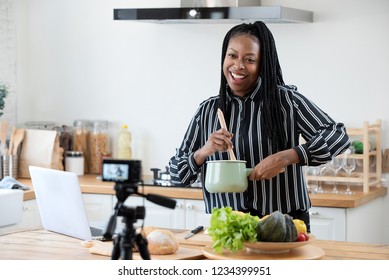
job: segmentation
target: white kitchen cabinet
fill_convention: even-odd
[[[324,240],[330,240],[345,241],[346,237],[346,209],[344,208],[313,207],[309,210],[310,214],[310,218],[311,232],[317,239]]]
[[[23,215],[22,220],[20,224],[18,224],[19,228],[34,228],[41,227],[41,221],[40,214],[36,200],[34,199],[35,200],[30,200],[24,201],[23,208]]]
[[[209,227],[211,214],[205,214],[205,208],[203,200],[180,199],[176,199],[177,203],[175,211],[175,216],[174,214],[175,222],[174,220],[175,229],[183,229],[190,230],[195,228],[201,225],[205,227]]]
[[[145,219],[139,219],[133,223],[137,227],[143,224],[146,226],[153,226],[161,228],[177,228],[176,222],[185,218],[181,217],[182,213],[179,212],[174,209],[167,208],[151,202],[147,200],[142,197],[136,196],[129,196],[126,200],[124,205],[135,211],[138,206],[145,206]],[[117,222],[117,228],[121,228],[125,225],[122,223],[123,217],[118,217]],[[113,205],[116,205],[117,200],[116,196],[113,196]]]
[[[39,210],[35,199],[31,200],[27,200],[23,202],[23,210],[21,222],[16,224],[0,228],[0,235],[17,229],[30,229],[37,228],[41,227],[41,222]]]
[[[317,239],[326,240],[331,240],[352,242],[373,243],[383,243],[383,237],[382,235],[383,229],[382,225],[383,221],[382,211],[383,207],[383,198],[378,198],[368,203],[354,208],[341,208],[319,207],[313,207],[310,209],[311,227],[311,232]]]
[[[206,214],[205,211],[205,204],[203,200],[185,200],[185,228],[183,229],[193,229],[201,225],[205,227],[206,228],[208,228],[210,224],[211,214]]]
[[[210,219],[210,215],[205,213],[204,206],[204,202],[201,200],[179,199],[175,199],[177,202],[175,209],[171,209],[155,204],[140,197],[132,196],[126,199],[125,205],[129,207],[135,208],[138,206],[145,206],[146,213],[144,221],[144,226],[153,226],[161,228],[178,229],[192,229],[200,225],[208,227]],[[121,223],[122,217],[118,219],[118,227],[125,226]],[[144,220],[138,220],[135,224],[136,226],[140,226]],[[114,197],[114,206],[116,203],[116,197]]]
[[[381,244],[384,242],[383,229],[383,221],[385,213],[382,212],[384,201],[382,197],[374,200],[366,204],[353,208],[347,208],[347,213],[346,241],[351,242],[376,243]]]
[[[113,206],[112,195],[98,194],[83,194],[83,198],[84,204],[88,219],[91,225],[97,227],[104,227],[108,223],[109,219],[113,212]]]

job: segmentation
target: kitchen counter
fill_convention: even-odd
[[[7,260],[90,260],[110,260],[109,256],[105,255],[91,254],[88,249],[82,246],[80,240],[40,229],[21,231],[6,235],[0,236],[0,246],[1,250],[0,259]],[[308,246],[316,248],[325,253],[319,258],[326,260],[389,260],[389,245],[372,244],[348,242],[313,240]],[[179,243],[179,252],[173,255],[161,256],[151,256],[152,259],[204,259],[203,248],[209,248],[212,243],[210,236],[200,233],[187,240],[182,237],[189,231],[175,232],[176,239]],[[259,254],[257,259],[288,259],[288,254],[280,254],[273,255],[269,254],[266,256]],[[135,253],[133,259],[140,259],[139,254]]]
[[[311,201],[313,206],[343,208],[354,208],[365,204],[379,197],[384,197],[387,193],[387,187],[371,187],[368,193],[362,192],[362,188],[355,188],[355,194],[351,195],[344,195],[327,193],[323,194],[310,194]],[[189,199],[202,200],[203,198],[201,188],[183,187],[174,187],[158,186],[144,185],[144,193],[151,193],[179,199]],[[83,193],[98,194],[105,194],[116,195],[113,187],[113,183],[109,182],[103,182],[98,179],[97,180],[95,175],[85,175],[79,177],[81,189]],[[35,199],[35,195],[32,188],[31,180],[19,178],[18,181],[26,185],[31,187],[31,190],[24,192],[24,200],[28,200]],[[330,189],[329,185],[326,189]]]

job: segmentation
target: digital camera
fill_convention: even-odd
[[[111,182],[129,184],[135,184],[141,181],[141,173],[142,169],[140,160],[132,160],[110,159],[103,159],[102,166],[102,180]]]

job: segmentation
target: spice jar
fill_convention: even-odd
[[[84,157],[82,152],[78,151],[67,151],[66,154],[66,159],[65,170],[71,172],[73,172],[80,176],[84,175]]]
[[[89,147],[90,155],[89,172],[93,174],[100,174],[101,172],[102,161],[103,157],[109,155],[110,151],[108,131],[108,121],[97,120],[93,121],[93,125],[92,132],[90,136]]]
[[[73,133],[73,150],[76,151],[82,152],[84,157],[84,173],[89,173],[89,163],[90,159],[89,146],[89,141],[91,130],[91,121],[87,120],[75,120],[74,122]]]

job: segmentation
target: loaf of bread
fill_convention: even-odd
[[[147,239],[148,243],[148,250],[151,255],[165,255],[174,254],[178,249],[179,245],[171,231],[163,229],[159,229],[151,226],[146,226],[141,230],[141,234]],[[138,250],[134,247],[134,251]]]
[[[178,244],[174,236],[170,231],[161,229],[157,229],[155,230],[150,232],[147,236],[148,245],[149,253],[152,255],[167,255],[175,253],[178,249]]]

